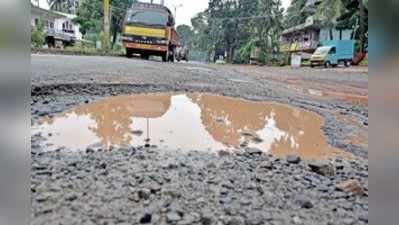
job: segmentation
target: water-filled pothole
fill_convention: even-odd
[[[68,111],[50,118],[43,118],[32,130],[34,135],[40,133],[46,137],[45,144],[47,152],[64,147],[74,151],[85,150],[89,146],[99,143],[107,149],[113,146],[156,146],[160,148],[187,151],[194,150],[205,151],[232,150],[241,148],[257,148],[265,152],[271,153],[278,157],[283,157],[289,154],[298,155],[305,159],[325,159],[336,156],[347,157],[348,153],[339,150],[328,145],[321,129],[324,119],[315,113],[285,105],[267,102],[255,102],[207,94],[144,94],[142,95],[135,95],[111,97],[94,103],[78,106]]]

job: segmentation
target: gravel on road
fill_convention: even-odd
[[[332,89],[359,96],[367,96],[368,75],[366,71],[347,70],[301,69],[234,66],[220,66],[197,63],[179,63],[175,64],[111,57],[31,55],[32,84],[31,105],[32,124],[37,123],[40,118],[57,114],[78,105],[102,99],[108,96],[137,93],[172,92],[203,92],[258,101],[271,101],[286,104],[316,112],[326,120],[323,129],[330,145],[352,153],[358,157],[354,160],[336,159],[330,162],[309,162],[292,157],[285,159],[278,159],[266,154],[241,150],[234,153],[221,152],[217,154],[197,151],[184,152],[137,146],[129,146],[122,149],[76,152],[65,149],[53,152],[43,152],[40,143],[44,136],[32,136],[31,144],[32,170],[31,176],[32,224],[212,224],[219,225],[246,224],[250,225],[263,224],[327,224],[368,224],[368,150],[367,137],[360,143],[352,140],[361,140],[368,133],[368,104],[360,104],[340,98],[310,95],[302,90],[311,88],[328,92]]]

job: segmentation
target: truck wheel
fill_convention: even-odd
[[[141,54],[141,56],[140,54],[141,58],[145,60],[149,60],[150,56],[147,54]]]
[[[162,60],[163,62],[167,62],[168,58],[168,53],[166,53],[162,55]]]
[[[346,67],[350,67],[352,63],[350,63],[352,62],[347,60],[344,62],[345,66]]]
[[[174,54],[170,54],[172,55],[169,55],[169,59],[167,59],[171,62],[174,62],[175,59]]]
[[[326,69],[327,68],[330,68],[331,66],[331,62],[330,61],[326,61],[324,65]]]
[[[132,58],[133,53],[132,50],[127,48],[126,51],[126,57],[128,58]]]

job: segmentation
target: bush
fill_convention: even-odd
[[[31,34],[31,44],[36,48],[40,48],[44,46],[45,40],[44,27],[40,19],[39,22],[35,27],[33,27]]]

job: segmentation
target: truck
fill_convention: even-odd
[[[312,55],[310,59],[310,64],[312,68],[316,66],[334,67],[338,66],[341,63],[348,67],[352,64],[353,59],[355,51],[355,40],[334,40],[332,41],[321,41],[320,45]]]
[[[144,59],[149,59],[150,56],[160,56],[164,62],[169,61],[174,62],[176,53],[176,49],[180,44],[179,37],[175,29],[175,21],[173,15],[169,9],[161,4],[147,3],[137,2],[139,3],[133,3],[127,11],[125,19],[123,23],[122,38],[123,45],[126,50],[126,56],[130,58],[135,54],[139,54]]]

